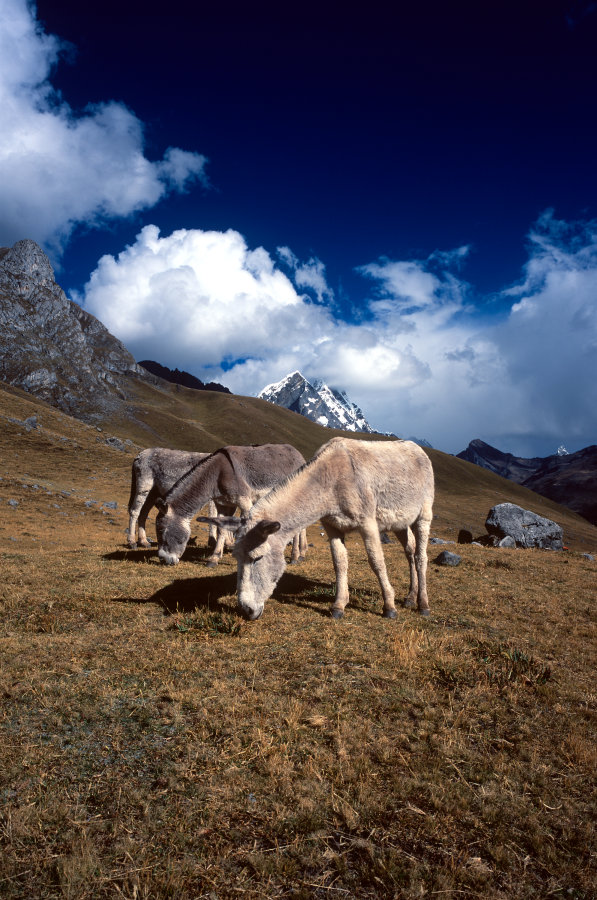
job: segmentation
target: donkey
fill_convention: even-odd
[[[396,618],[394,591],[388,579],[379,531],[393,531],[402,543],[410,568],[410,589],[403,606],[413,607],[416,599],[420,614],[430,615],[426,586],[427,548],[434,496],[434,478],[430,459],[419,446],[410,441],[372,442],[337,437],[324,444],[310,462],[278,485],[255,504],[246,518],[212,520],[236,533],[234,551],[238,563],[237,584],[239,610],[250,620],[259,618],[285,567],[283,549],[291,535],[320,519],[329,538],[336,579],[336,597],[330,612],[333,618],[340,619],[348,602],[348,559],[344,540],[346,533],[357,530],[362,536],[370,564],[380,583],[383,600],[383,617]]]
[[[183,451],[156,447],[143,450],[135,458],[132,465],[131,490],[128,507],[129,515],[129,523],[127,538],[130,547],[134,549],[139,545],[146,548],[152,546],[146,535],[146,525],[147,517],[158,497],[164,497],[177,480],[198,462],[208,457],[209,453]],[[210,525],[209,545],[214,546],[218,540],[215,526]],[[210,503],[209,514],[215,516],[217,511],[214,504]],[[227,542],[233,542],[228,532]],[[135,539],[138,526],[138,541]]]
[[[189,538],[191,518],[212,498],[219,509],[234,512],[237,506],[246,515],[255,501],[270,490],[277,482],[305,464],[305,458],[290,444],[266,444],[254,446],[226,446],[199,461],[175,483],[163,499],[155,500],[159,511],[156,522],[160,558],[163,563],[174,565],[180,560]],[[298,533],[288,536],[293,544],[291,563],[303,561],[306,550],[306,532],[300,528]],[[209,567],[217,565],[222,555],[224,541],[220,539],[207,563]],[[222,522],[235,521],[234,517],[205,519],[220,527]]]

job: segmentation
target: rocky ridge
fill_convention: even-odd
[[[344,392],[331,388],[320,380],[310,383],[298,370],[278,382],[266,386],[257,396],[260,398],[298,413],[323,426],[352,432],[371,433],[375,431],[368,423],[359,407],[352,403]]]
[[[99,320],[68,299],[55,280],[53,268],[47,256],[33,240],[20,240],[11,248],[0,248],[0,379],[28,391],[71,415],[92,421],[109,412],[112,403],[126,398],[126,381],[132,374],[142,379],[150,377],[137,363],[121,342],[112,335]]]

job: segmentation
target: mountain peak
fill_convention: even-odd
[[[258,397],[298,413],[323,426],[352,432],[373,433],[374,429],[369,425],[360,409],[350,401],[345,392],[330,387],[319,379],[311,383],[298,370],[289,374],[278,382],[268,385],[259,393]]]

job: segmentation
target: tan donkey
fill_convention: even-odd
[[[410,566],[410,589],[403,606],[413,607],[416,601],[420,614],[429,615],[429,606],[426,587],[427,549],[434,496],[434,478],[430,459],[419,446],[410,441],[374,442],[335,438],[324,444],[309,463],[287,478],[257,502],[246,517],[239,520],[219,518],[211,521],[236,533],[234,552],[238,563],[237,587],[239,609],[250,620],[259,618],[285,567],[284,548],[290,536],[320,519],[328,535],[336,576],[336,595],[331,612],[334,618],[341,618],[348,601],[348,559],[344,539],[345,533],[357,530],[362,536],[370,564],[380,583],[385,617],[395,618],[394,591],[388,579],[379,531],[394,531],[403,546]]]

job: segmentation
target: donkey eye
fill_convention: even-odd
[[[259,555],[261,556],[254,557],[253,556],[251,560],[253,563],[262,559],[263,557],[263,555]]]

